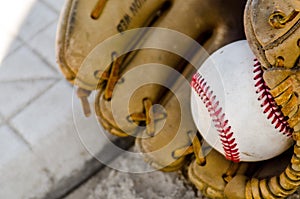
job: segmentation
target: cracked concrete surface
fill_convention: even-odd
[[[155,171],[144,173],[129,173],[120,171],[106,167],[91,179],[65,198],[63,199],[80,199],[84,198],[91,199],[114,198],[123,199],[156,199],[160,198],[169,199],[174,199],[178,198],[191,199],[197,198],[202,199],[206,199],[201,194],[194,190],[192,186],[183,178],[183,176],[176,172],[166,173],[159,171]],[[126,167],[144,167],[144,159],[134,159],[124,153],[114,161],[115,165],[119,165],[123,168]]]

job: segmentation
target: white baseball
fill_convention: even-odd
[[[249,47],[247,41],[243,40],[232,43],[218,50],[209,57],[203,64],[194,76],[191,84],[192,88],[191,103],[192,114],[196,125],[199,131],[208,144],[221,153],[228,159],[235,162],[244,161],[257,161],[269,159],[280,154],[289,148],[293,142],[291,135],[292,131],[273,99],[262,77],[263,72],[258,62],[253,61],[255,57]]]

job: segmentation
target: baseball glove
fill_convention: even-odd
[[[91,91],[96,89],[105,90],[106,94],[106,98],[110,98],[111,87],[116,83],[116,79],[113,75],[117,74],[119,69],[115,62],[117,47],[121,51],[130,49],[137,44],[144,32],[142,31],[136,31],[137,34],[127,34],[122,41],[111,48],[107,47],[108,53],[102,52],[100,62],[90,63],[90,67],[82,67],[83,62],[95,47],[106,40],[115,35],[123,32],[129,30],[152,24],[169,4],[167,0],[136,1],[128,0],[123,1],[115,0],[89,0],[88,2],[80,0],[67,0],[61,14],[60,20],[57,33],[57,59],[62,72],[67,80],[79,87],[78,94],[82,101],[85,115],[90,115],[90,108],[87,99]],[[119,58],[119,62],[125,62]],[[110,64],[113,60],[115,64]]]
[[[187,1],[177,0],[92,0],[88,1],[78,0],[67,0],[60,20],[57,38],[57,56],[60,67],[67,80],[78,87],[78,95],[81,99],[85,114],[90,116],[91,112],[87,97],[96,89],[98,93],[95,103],[95,110],[101,125],[111,133],[118,136],[137,136],[136,143],[144,154],[146,161],[156,168],[165,171],[172,171],[187,167],[187,176],[194,185],[207,196],[211,198],[281,198],[293,193],[299,185],[299,176],[300,141],[296,142],[294,152],[289,151],[279,157],[268,161],[253,163],[232,163],[204,143],[193,122],[189,108],[189,91],[186,82],[190,82],[191,76],[207,55],[228,43],[244,38],[243,22],[242,17],[246,1],[229,0],[225,2],[221,0],[191,0]],[[276,36],[277,31],[269,32],[263,28],[267,24],[260,24],[259,20],[253,20],[253,15],[265,13],[257,7],[272,9],[274,5],[268,6],[265,1],[248,1],[245,17],[246,32],[252,47],[265,70],[264,76],[276,101],[285,111],[290,120],[291,126],[298,129],[298,81],[296,67],[299,63],[299,34],[294,37],[298,26],[298,3],[286,3],[283,12],[275,11],[267,22],[276,29],[281,28],[280,35]],[[279,38],[283,41],[287,40],[287,48],[272,42],[261,43],[265,39],[258,36]],[[297,56],[289,52],[287,56],[277,56],[277,52],[285,53],[290,49],[294,52],[293,40],[298,46],[296,50]],[[294,133],[294,140],[300,140],[298,133]],[[285,16],[281,13],[292,13]],[[291,7],[296,8],[289,12]]]
[[[260,1],[249,0],[245,12],[245,29],[248,41],[259,61],[263,70],[263,77],[267,87],[270,89],[270,93],[286,118],[289,125],[293,130],[293,138],[295,142],[294,147],[293,154],[289,163],[281,174],[276,175],[272,177],[257,179],[247,183],[246,187],[249,193],[252,192],[252,197],[286,197],[295,191],[300,184],[300,156],[299,149],[300,145],[299,138],[300,127],[299,102],[299,63],[300,47],[299,43],[300,33],[300,2],[294,1],[279,1],[281,2],[258,0]]]
[[[243,2],[236,3],[232,0],[225,5],[220,1],[214,1],[214,4],[200,3],[196,1],[173,1],[169,9],[151,26],[155,27],[166,28],[180,32],[201,43],[205,50],[198,48],[191,42],[186,42],[186,38],[179,38],[180,36],[171,32],[165,34],[161,32],[150,32],[139,50],[131,61],[120,74],[121,80],[115,85],[111,100],[107,100],[103,91],[98,94],[95,108],[101,124],[110,132],[119,136],[126,136],[130,135],[138,137],[136,143],[145,156],[146,161],[156,168],[165,171],[174,171],[182,167],[186,161],[186,157],[194,151],[202,150],[195,136],[197,131],[193,123],[189,110],[189,86],[190,78],[199,62],[210,53],[228,43],[243,38],[242,12]],[[195,58],[194,64],[189,64],[182,59]],[[197,152],[199,164],[204,160],[201,152]],[[173,49],[175,40],[182,56],[178,57],[179,52]],[[207,19],[210,10],[215,10],[212,19]],[[154,43],[160,43],[155,49],[146,49]],[[232,9],[238,11],[232,16]],[[141,65],[151,63],[142,69]],[[180,20],[175,16],[182,16]],[[161,66],[168,66],[168,70]],[[163,109],[155,105],[159,104]],[[175,71],[180,72],[178,76]],[[222,18],[226,15],[226,20]]]

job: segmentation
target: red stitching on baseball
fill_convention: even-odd
[[[256,93],[260,94],[259,99],[257,100],[262,101],[261,105],[264,109],[263,113],[268,115],[267,116],[267,120],[268,119],[272,120],[272,124],[274,125],[277,130],[278,128],[280,132],[289,137],[292,136],[293,129],[290,127],[283,114],[280,110],[271,94],[270,95],[270,90],[268,86],[266,84],[263,78],[263,71],[261,67],[261,63],[256,59],[253,61],[255,61],[253,73],[255,74],[254,79],[256,82],[255,87],[257,88]]]
[[[192,89],[193,87],[198,94],[200,98],[205,105],[210,115],[213,119],[212,122],[213,120],[214,125],[219,133],[220,139],[221,137],[220,141],[222,142],[225,155],[226,158],[234,162],[238,162],[240,161],[239,152],[237,145],[237,143],[235,143],[235,139],[233,136],[234,133],[231,130],[231,126],[227,123],[229,123],[225,116],[225,113],[222,112],[222,107],[220,107],[219,102],[220,101],[216,100],[216,95],[213,94],[213,91],[210,91],[210,88],[204,78],[198,73],[196,73],[193,77],[191,83]]]

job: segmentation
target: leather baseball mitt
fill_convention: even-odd
[[[244,17],[246,35],[252,49],[258,60],[255,65],[261,67],[265,84],[276,103],[279,107],[289,125],[293,130],[294,146],[281,155],[270,160],[248,164],[245,170],[230,170],[235,172],[230,172],[229,179],[223,178],[223,181],[212,176],[219,172],[218,176],[228,177],[228,168],[230,168],[225,162],[221,163],[222,157],[211,159],[210,154],[206,156],[207,160],[207,165],[201,166],[195,161],[190,164],[188,170],[188,175],[190,179],[202,193],[211,198],[247,198],[245,199],[260,198],[293,198],[292,194],[297,190],[300,184],[300,159],[299,146],[300,148],[299,135],[300,120],[299,113],[299,60],[300,50],[299,43],[300,33],[299,26],[300,17],[299,13],[300,9],[300,4],[296,1],[280,1],[248,0]],[[218,171],[214,167],[208,165],[209,158],[217,164],[222,165]],[[222,184],[213,184],[217,182]],[[210,178],[206,177],[210,174]]]
[[[145,156],[146,161],[156,168],[164,171],[187,170],[187,175],[191,182],[205,195],[211,198],[282,198],[294,193],[299,184],[299,171],[300,145],[295,144],[294,155],[291,150],[280,156],[268,161],[252,163],[235,163],[231,162],[205,144],[197,131],[191,116],[188,84],[195,70],[207,56],[224,45],[244,38],[243,16],[246,0],[213,0],[209,1],[199,0],[121,0],[67,0],[61,16],[57,37],[57,58],[62,71],[68,81],[78,87],[78,95],[82,101],[84,112],[87,116],[92,113],[87,98],[94,89],[98,92],[95,102],[95,111],[100,122],[107,131],[118,136],[137,136],[136,143]],[[295,35],[298,25],[298,2],[286,3],[281,11],[272,11],[266,22],[281,33],[265,31],[266,24],[260,24],[260,19],[253,20],[254,16],[264,13],[261,8],[271,9],[279,6],[269,5],[264,1],[248,1],[245,17],[245,29],[251,45],[266,72],[264,77],[277,103],[285,109],[293,127],[298,127],[297,76],[296,70],[292,70],[298,66],[299,42]],[[282,42],[286,40],[289,45],[275,45],[271,42],[260,43],[266,39],[258,36],[277,38]],[[289,49],[298,51],[297,57],[292,53],[285,54]],[[294,139],[299,140],[298,134],[294,132]],[[295,40],[298,48],[292,45]],[[278,50],[284,54],[277,55]],[[258,18],[265,19],[265,15]],[[284,37],[289,34],[293,37]]]
[[[246,186],[249,194],[252,192],[252,197],[267,197],[271,198],[280,197],[286,197],[297,189],[300,184],[300,156],[299,149],[300,145],[299,138],[300,127],[299,102],[299,82],[300,32],[300,2],[296,1],[277,1],[249,0],[245,12],[245,29],[246,35],[252,49],[259,61],[263,70],[263,77],[266,84],[277,105],[280,106],[282,112],[286,118],[289,125],[293,130],[293,138],[295,142],[293,152],[288,165],[280,174],[267,178],[255,178],[252,182],[248,182]]]
[[[169,7],[159,19],[153,23],[151,27],[168,28],[169,32],[149,32],[140,48],[130,62],[119,74],[120,79],[114,87],[111,99],[106,99],[104,91],[100,91],[96,99],[95,108],[101,124],[110,132],[119,136],[137,136],[136,143],[145,156],[146,161],[156,168],[165,171],[172,171],[180,169],[193,152],[197,151],[197,162],[202,163],[203,157],[199,141],[196,137],[196,129],[190,114],[189,97],[189,84],[191,76],[200,62],[215,50],[231,42],[244,38],[242,18],[244,2],[229,1],[226,5],[221,1],[214,1],[210,3],[193,1],[171,1]],[[200,48],[192,42],[188,41],[170,30],[183,34],[202,46]],[[157,43],[160,45],[154,48],[147,49]],[[177,16],[181,16],[179,20]]]

